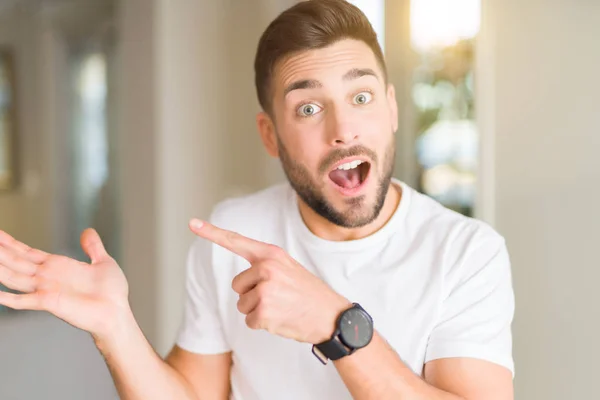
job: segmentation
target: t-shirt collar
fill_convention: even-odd
[[[323,239],[310,231],[303,220],[299,210],[297,194],[290,185],[288,187],[288,221],[293,232],[299,236],[301,240],[317,250],[322,250],[328,252],[351,252],[360,251],[366,248],[388,240],[390,236],[397,232],[400,225],[409,207],[412,193],[411,189],[403,182],[392,177],[392,183],[400,187],[402,191],[402,195],[401,200],[393,215],[383,227],[374,233],[366,237],[360,239],[345,241],[335,241]]]

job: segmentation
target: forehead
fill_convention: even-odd
[[[273,87],[277,94],[281,94],[284,88],[297,80],[314,79],[325,83],[329,79],[339,80],[348,71],[354,68],[369,68],[376,72],[381,82],[383,78],[381,69],[373,52],[367,44],[361,41],[347,39],[335,43],[325,48],[304,51],[293,55],[284,59],[276,65],[274,76]]]

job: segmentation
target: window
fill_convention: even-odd
[[[478,133],[474,118],[473,84],[474,39],[479,30],[480,18],[480,0],[411,0],[410,27],[412,49],[418,56],[412,87],[412,102],[417,114],[416,138],[415,149],[419,166],[418,190],[434,198],[447,207],[469,216],[473,216],[476,191],[476,177],[478,154]]]
[[[118,259],[118,207],[115,179],[115,168],[114,157],[110,151],[111,138],[108,120],[108,104],[109,60],[106,51],[91,51],[72,52],[70,64],[70,82],[71,94],[69,148],[70,169],[68,203],[70,208],[69,219],[68,251],[72,257],[87,261],[88,257],[82,251],[79,240],[82,231],[89,227],[96,228],[109,254]]]
[[[15,172],[15,152],[14,141],[16,140],[15,121],[16,116],[14,95],[15,75],[13,68],[13,54],[11,51],[0,49],[0,190],[8,190],[14,188],[16,179]]]
[[[384,37],[385,27],[385,0],[348,0],[348,2],[355,5],[362,10],[369,20],[377,35],[382,51],[384,51],[385,35]]]

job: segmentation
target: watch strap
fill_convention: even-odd
[[[324,364],[326,364],[328,359],[335,361],[339,359],[352,353],[336,336],[332,339],[322,343],[313,346],[313,354]]]

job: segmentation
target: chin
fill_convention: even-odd
[[[378,204],[375,193],[368,194],[340,199],[338,195],[334,201],[327,202],[331,205],[328,211],[321,215],[337,225],[347,228],[358,228],[367,225],[375,220],[378,216],[382,207]]]

